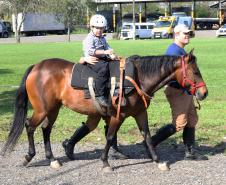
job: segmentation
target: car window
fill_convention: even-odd
[[[146,25],[142,25],[141,24],[140,29],[147,29],[147,26]]]
[[[148,29],[153,29],[154,26],[152,25],[148,25]]]
[[[170,21],[158,21],[156,24],[156,26],[157,28],[162,27],[168,27],[172,24],[171,23]]]

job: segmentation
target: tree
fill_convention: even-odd
[[[38,10],[45,2],[45,0],[2,0],[3,4],[9,7],[9,8],[11,12],[15,17],[15,34],[16,42],[19,43],[20,43],[20,32],[22,24],[25,18],[25,14],[29,12],[34,12]],[[19,24],[18,21],[18,14],[21,13],[22,13],[22,20]]]
[[[87,8],[92,8],[94,5],[91,0],[82,0],[84,1],[78,0],[63,0],[65,1],[59,0],[47,0],[48,4],[45,11],[47,11],[55,14],[61,22],[62,22],[67,26],[68,30],[68,40],[70,43],[70,35],[72,27],[79,24],[85,24],[85,19],[83,18],[87,16]]]

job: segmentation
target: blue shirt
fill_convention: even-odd
[[[176,44],[174,43],[173,43],[170,45],[169,46],[165,54],[168,55],[175,56],[179,56],[186,55],[186,50],[185,52],[184,48],[182,48]]]
[[[104,36],[98,37],[94,35],[92,31],[91,31],[84,40],[83,43],[83,49],[84,55],[85,57],[90,56],[94,56],[100,58],[102,58],[106,56],[107,55],[95,55],[95,51],[98,50],[106,50],[111,49],[107,42],[106,41],[105,37]]]
[[[181,47],[174,43],[172,43],[167,49],[165,54],[168,55],[175,56],[179,56],[186,55],[186,50],[185,52],[184,48]],[[174,87],[179,89],[180,87],[181,89],[181,85],[177,82],[175,81],[171,81],[170,83],[169,81],[169,86]]]

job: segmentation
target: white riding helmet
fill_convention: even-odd
[[[104,16],[103,16],[99,14],[95,14],[97,15],[93,15],[90,20],[90,26],[99,27],[106,27],[107,23],[107,21]]]

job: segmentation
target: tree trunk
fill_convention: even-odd
[[[71,40],[70,27],[68,27],[68,34],[67,32],[68,38],[68,42],[72,41]]]
[[[16,30],[15,33],[16,43],[18,43],[19,44],[21,40],[20,38],[20,34],[18,30]]]

